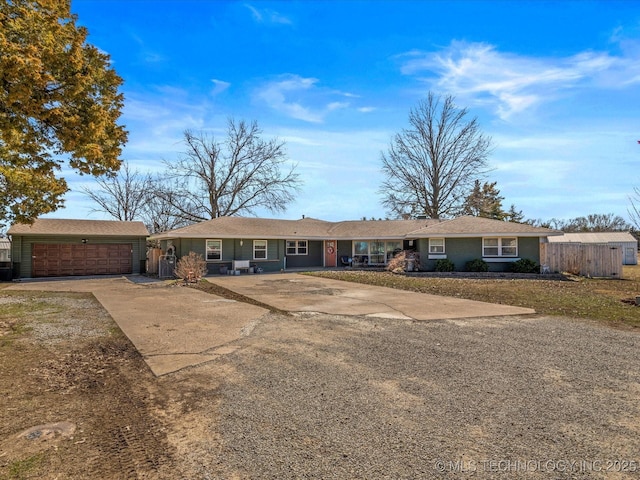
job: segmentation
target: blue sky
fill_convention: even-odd
[[[507,209],[512,203],[529,218],[572,218],[593,213],[614,213],[627,219],[628,198],[640,180],[640,2],[480,1],[266,1],[72,0],[72,10],[90,33],[89,41],[110,55],[115,69],[124,80],[125,108],[121,118],[130,135],[122,157],[141,171],[157,171],[183,150],[182,133],[186,128],[223,137],[227,118],[257,120],[267,138],[278,137],[286,142],[288,154],[305,183],[297,199],[280,218],[314,217],[333,221],[386,216],[378,191],[381,178],[379,153],[387,148],[392,136],[406,126],[409,111],[430,91],[455,97],[457,104],[479,120],[483,132],[494,139],[488,181],[496,181]],[[67,208],[55,213],[55,217],[108,218],[89,211],[89,202],[78,190],[91,179],[67,175],[73,190],[67,196]],[[274,216],[265,210],[260,216]]]

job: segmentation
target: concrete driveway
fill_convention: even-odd
[[[277,273],[269,274],[207,277],[208,281],[282,310],[293,312],[315,312],[342,315],[353,315],[384,318],[426,320],[532,314],[536,312],[531,309],[425,294],[309,276],[293,273]]]
[[[235,342],[250,331],[269,310],[260,307],[230,300],[193,289],[174,285],[169,282],[152,281],[140,276],[114,277],[25,281],[9,286],[8,290],[23,290],[89,292],[93,294],[136,347],[155,375],[159,376],[210,361],[239,349]],[[290,312],[316,312],[339,315],[350,315],[394,319],[434,320],[531,314],[536,312],[530,309],[410,292],[307,276],[294,273],[209,277],[207,280],[271,306]]]
[[[131,276],[127,278],[121,277],[24,281],[6,288],[12,290],[88,292],[93,294],[139,351],[154,374],[159,376],[210,361],[235,350],[233,342],[250,331],[257,320],[268,311],[264,308],[228,300],[190,288],[170,285],[166,282],[146,282],[144,277]]]

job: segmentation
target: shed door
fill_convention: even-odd
[[[119,274],[132,274],[132,244],[33,244],[32,257],[32,272],[34,277],[69,276]]]

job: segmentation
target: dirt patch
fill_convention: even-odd
[[[2,291],[0,297],[3,306],[0,321],[4,328],[0,342],[0,391],[6,392],[0,414],[0,478],[159,478],[172,468],[173,454],[167,441],[165,423],[156,413],[162,400],[153,376],[131,343],[123,336],[98,302],[89,294],[29,293]]]

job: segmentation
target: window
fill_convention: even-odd
[[[402,251],[402,243],[397,241],[370,240],[372,241],[353,241],[353,261],[356,264],[371,265],[384,265],[396,254]]]
[[[307,240],[295,240],[291,241],[289,239],[286,243],[286,255],[307,255],[308,251],[308,244]]]
[[[386,243],[386,256],[387,262],[393,258],[396,255],[402,251],[402,242],[400,241],[389,241],[387,242]]]
[[[445,239],[443,238],[430,238],[429,241],[429,253],[432,254],[441,254],[445,253]]]
[[[517,238],[513,237],[500,238],[494,237],[496,238],[483,238],[483,256],[506,256],[513,257],[517,256]]]
[[[370,255],[369,256],[369,264],[384,264],[386,256],[385,255],[385,241],[371,241],[369,244]]]
[[[267,259],[267,240],[253,240],[253,259]]]
[[[222,260],[222,240],[206,240],[206,261],[218,261]]]

